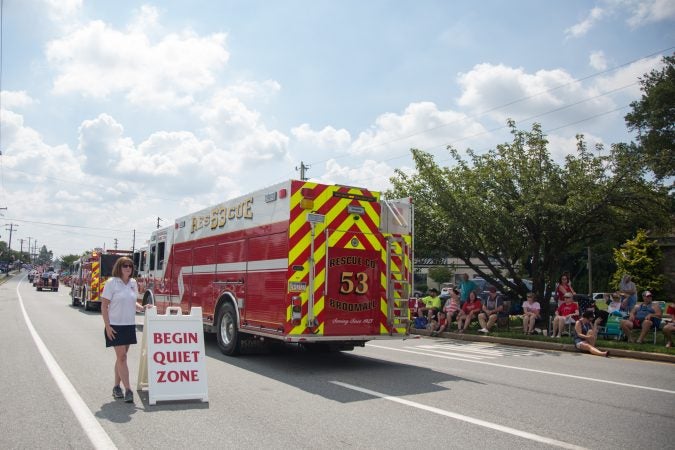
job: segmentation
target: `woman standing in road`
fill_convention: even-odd
[[[124,398],[125,402],[132,403],[134,399],[129,380],[129,371],[127,361],[127,355],[130,345],[137,343],[136,335],[135,314],[144,308],[137,302],[138,290],[136,280],[131,277],[133,270],[133,261],[127,257],[120,257],[113,266],[112,277],[107,281],[101,294],[102,300],[101,310],[105,328],[106,347],[114,347],[116,358],[114,369],[114,377],[113,398]],[[125,393],[120,386],[120,382],[126,389]]]

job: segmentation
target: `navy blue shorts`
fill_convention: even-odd
[[[134,344],[138,343],[137,342],[136,331],[136,325],[110,325],[116,332],[115,338],[112,340],[109,339],[106,332],[104,327],[104,334],[106,342],[106,347],[110,347]]]
[[[653,317],[650,320],[652,323],[651,329],[659,329],[660,325],[661,319],[657,317]],[[641,328],[644,321],[645,320],[634,319],[633,322],[634,328]]]

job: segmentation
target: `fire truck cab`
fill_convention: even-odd
[[[40,274],[36,278],[35,286],[37,291],[41,291],[48,290],[53,292],[58,291],[59,285],[59,281],[58,274],[53,267],[48,267]]]
[[[374,339],[399,339],[407,337],[409,318],[408,300],[412,279],[412,261],[413,207],[411,199],[382,200],[379,193],[362,188],[291,180],[213,206],[176,219],[174,225],[153,231],[148,243],[147,260],[138,278],[140,301],[154,304],[162,314],[170,307],[178,307],[187,315],[193,306],[201,306],[205,331],[216,333],[218,345],[224,354],[238,355],[242,341],[253,339],[271,339],[329,350],[348,350]]]
[[[72,275],[71,298],[71,306],[83,306],[85,310],[100,309],[101,305],[101,294],[106,281],[112,276],[112,270],[115,263],[120,257],[124,256],[131,257],[133,252],[125,250],[111,250],[95,249],[88,252],[75,262],[71,268]]]

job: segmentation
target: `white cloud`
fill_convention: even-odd
[[[662,65],[661,56],[656,56],[651,58],[639,60],[627,66],[621,68],[607,75],[596,78],[593,83],[594,87],[603,92],[628,86],[626,89],[622,89],[620,94],[626,104],[630,101],[639,98],[641,94],[640,89],[639,78],[654,69],[659,69]]]
[[[671,0],[642,0],[640,1],[629,2],[629,6],[631,7],[632,13],[627,22],[631,27],[636,28],[657,22],[668,20],[675,19],[675,1]]]
[[[459,74],[459,84],[463,87],[463,92],[458,101],[460,105],[468,108],[481,116],[486,115],[503,125],[509,117],[517,122],[534,121],[547,124],[549,128],[612,110],[615,106],[611,96],[601,96],[596,86],[586,86],[578,82],[568,73],[562,69],[540,70],[532,74],[526,72],[521,68],[514,68],[503,65],[478,64],[469,73]]]
[[[353,186],[367,187],[369,189],[377,191],[382,191],[388,189],[391,185],[388,179],[394,174],[394,168],[385,162],[380,162],[369,159],[363,161],[360,165],[352,166],[343,166],[334,159],[327,160],[324,174],[320,178],[321,182],[329,184],[341,184]]]
[[[310,125],[306,123],[292,129],[291,133],[299,145],[310,151],[325,150],[329,150],[333,152],[339,152],[348,148],[351,141],[350,133],[344,129],[336,129],[328,125],[318,132],[311,129]]]
[[[38,102],[31,97],[24,91],[1,91],[0,95],[2,98],[2,107],[9,110],[14,109],[30,106]]]
[[[81,12],[83,0],[44,0],[44,1],[48,15],[56,22],[68,22],[70,21]]]
[[[590,66],[596,70],[602,71],[607,69],[607,63],[606,58],[603,51],[595,51],[590,54],[589,58],[589,62]]]
[[[591,10],[586,18],[580,22],[570,27],[565,30],[565,35],[569,38],[577,38],[585,35],[594,27],[597,22],[605,16],[605,9],[598,7],[596,7]]]
[[[577,140],[576,136],[564,136],[557,134],[550,134],[546,136],[549,143],[547,147],[553,160],[560,164],[564,164],[565,158],[569,155],[577,155]],[[601,144],[605,147],[604,156],[608,155],[609,147],[601,138],[591,133],[587,132],[583,134],[587,149],[594,151],[597,144]]]
[[[627,17],[626,22],[631,28],[637,28],[654,23],[675,19],[675,2],[672,0],[601,0],[603,7],[596,7],[591,10],[586,18],[580,22],[565,30],[565,34],[567,38],[577,38],[586,35],[599,21],[611,16]]]
[[[435,104],[431,102],[410,103],[402,114],[390,113],[384,113],[377,118],[374,125],[369,129],[360,133],[351,146],[350,153],[354,155],[380,155],[407,154],[410,148],[416,148],[429,150],[479,136],[486,131],[483,126],[465,114],[449,110],[445,111],[439,110]]]
[[[152,16],[157,12],[151,8],[143,8],[138,19],[127,32],[115,29],[101,21],[92,21],[73,30],[63,37],[48,43],[46,53],[47,60],[57,73],[53,87],[54,92],[58,94],[78,93],[82,95],[97,98],[106,98],[114,94],[121,93],[132,103],[153,109],[192,104],[194,95],[215,84],[217,72],[222,69],[228,60],[229,54],[225,47],[226,34],[216,33],[202,38],[190,30],[168,34],[154,43],[137,23],[157,22]]]

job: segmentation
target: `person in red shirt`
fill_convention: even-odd
[[[578,317],[578,305],[573,302],[573,294],[570,292],[564,294],[564,302],[557,308],[553,322],[552,338],[560,338],[565,327],[565,325],[574,323]]]
[[[478,314],[482,311],[482,302],[476,295],[475,291],[471,291],[467,301],[462,306],[457,320],[458,326],[458,331],[461,333],[468,329],[470,323],[478,318]]]
[[[570,293],[573,295],[577,293],[574,290],[571,285],[571,281],[568,272],[564,272],[561,276],[559,280],[558,284],[556,288],[556,298],[559,306],[564,302],[564,298],[565,294]]]

